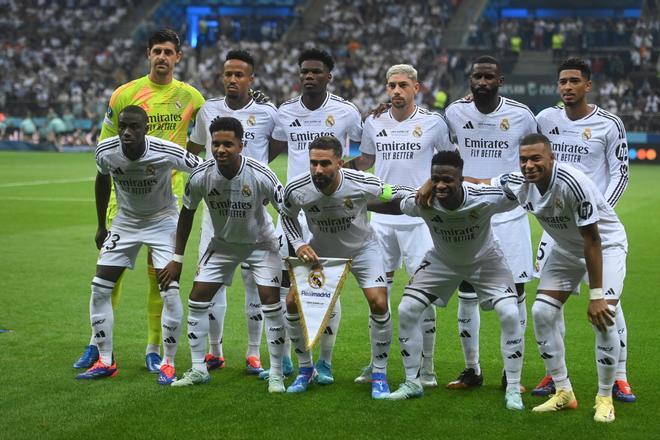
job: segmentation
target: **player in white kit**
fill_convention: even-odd
[[[332,79],[333,59],[327,52],[316,49],[303,50],[298,59],[300,71],[301,95],[282,104],[278,110],[278,119],[273,135],[274,145],[280,150],[284,149],[288,151],[287,179],[309,171],[309,143],[320,136],[332,136],[338,139],[342,147],[342,155],[348,155],[350,141],[360,142],[362,132],[362,122],[360,113],[355,105],[327,91],[328,83]],[[319,355],[316,367],[318,374],[314,380],[320,384],[331,384],[335,381],[332,372],[332,355],[341,317],[341,305],[338,299],[319,344]],[[281,256],[293,256],[293,251],[289,246],[280,221],[277,230],[281,238]],[[309,231],[304,220],[304,215],[301,210],[299,219],[305,239],[309,239]],[[284,285],[288,290],[288,274],[283,273]]]
[[[422,347],[419,329],[419,319],[425,309],[434,304],[445,308],[461,281],[468,281],[475,288],[479,301],[484,309],[497,311],[501,326],[501,351],[508,382],[505,395],[505,404],[508,409],[524,410],[520,392],[520,377],[523,363],[522,344],[523,333],[519,324],[517,301],[513,276],[506,262],[502,251],[492,232],[491,219],[493,215],[513,209],[518,206],[516,199],[505,194],[501,189],[464,182],[462,173],[463,161],[457,151],[445,151],[436,154],[432,159],[431,178],[433,196],[429,207],[419,207],[415,200],[416,194],[408,195],[400,204],[400,210],[407,215],[422,218],[430,230],[434,246],[428,251],[405,289],[399,308],[399,339],[407,380],[388,398],[398,400],[423,396],[420,374],[420,354]]]
[[[366,170],[375,164],[375,175],[386,182],[417,188],[427,180],[424,170],[428,170],[434,153],[441,150],[456,150],[451,142],[447,125],[441,115],[419,107],[414,102],[420,87],[416,70],[412,65],[400,64],[389,67],[386,76],[386,89],[392,105],[388,112],[377,117],[368,117],[364,124],[360,147],[361,155],[345,164],[347,168]],[[426,252],[431,246],[431,237],[428,229],[421,218],[373,213],[371,219],[372,226],[376,232],[384,255],[389,295],[395,271],[405,262],[406,271],[410,277],[422,261]],[[423,338],[421,381],[424,386],[437,386],[433,360],[436,325],[435,307],[428,307],[421,318]],[[371,364],[354,380],[358,383],[369,383],[371,374]]]
[[[470,76],[471,100],[462,99],[454,102],[447,108],[445,116],[451,132],[456,141],[465,164],[464,175],[480,179],[518,170],[518,146],[523,136],[537,132],[536,119],[527,106],[500,95],[498,91],[503,82],[503,78],[498,60],[489,56],[483,56],[474,60]],[[524,285],[533,277],[533,261],[529,221],[524,210],[517,208],[511,211],[492,216],[493,232],[501,247],[515,280],[522,333],[525,333],[527,314]],[[479,336],[480,320],[477,297],[469,283],[462,283],[459,288],[458,319],[458,328],[465,361],[465,369],[456,380],[447,385],[451,390],[479,386],[484,382],[479,361]],[[506,376],[502,376],[503,386],[506,386]]]
[[[174,235],[177,219],[177,201],[172,191],[172,170],[191,172],[201,163],[200,159],[171,142],[146,135],[148,120],[146,112],[138,106],[126,106],[118,116],[118,135],[102,141],[96,148],[97,175],[95,188],[98,225],[95,240],[97,247],[101,251],[97,262],[96,275],[92,281],[90,305],[90,318],[95,341],[98,345],[100,356],[98,361],[86,371],[78,375],[76,379],[96,379],[115,376],[118,372],[113,352],[113,332],[114,316],[111,301],[111,293],[116,283],[126,268],[133,268],[140,248],[144,245],[151,250],[155,267],[159,273],[171,258],[174,248]],[[169,386],[176,378],[174,360],[180,335],[183,310],[179,294],[178,277],[174,277],[169,285],[160,284],[160,293],[163,300],[161,323],[162,327],[164,354],[160,367],[158,383]],[[106,216],[111,188],[111,177],[117,194],[118,214],[114,219],[110,230],[106,230]]]
[[[370,336],[373,365],[372,380],[372,399],[382,399],[389,395],[386,373],[387,361],[392,335],[392,322],[387,299],[387,287],[384,265],[376,235],[369,223],[367,213],[367,202],[374,200],[390,201],[407,193],[398,186],[392,187],[371,174],[342,168],[342,144],[333,136],[324,136],[314,140],[309,146],[309,171],[290,180],[285,189],[282,210],[282,220],[287,237],[299,259],[310,264],[318,264],[318,257],[353,258],[351,270],[369,303],[370,311]],[[303,336],[295,298],[290,294],[287,298],[287,331],[298,355],[299,375],[287,391],[291,393],[304,392],[317,374]],[[305,212],[306,222],[312,234],[311,240],[304,239],[298,219],[298,214],[301,210]]]
[[[595,349],[598,378],[598,393],[595,400],[595,421],[609,423],[615,420],[612,394],[620,348],[615,321],[616,308],[622,293],[626,271],[627,240],[625,231],[614,211],[593,182],[579,170],[555,161],[549,139],[541,134],[532,134],[523,139],[520,150],[520,164],[522,173],[512,173],[492,180],[509,194],[516,197],[521,206],[536,217],[543,228],[555,240],[555,245],[548,254],[546,262],[541,271],[536,299],[532,308],[535,333],[542,359],[556,386],[556,393],[545,403],[534,408],[534,412],[549,412],[578,407],[568,375],[565,359],[565,348],[559,326],[563,305],[579,285],[586,273],[590,290],[590,299],[587,314],[596,334]]]
[[[196,149],[196,154],[205,149],[207,159],[212,157],[211,137],[208,129],[212,121],[217,117],[233,117],[239,120],[244,128],[243,148],[242,155],[253,158],[264,164],[268,163],[270,137],[275,125],[277,110],[275,106],[266,102],[258,102],[250,95],[250,89],[254,76],[254,59],[250,53],[242,50],[231,50],[226,54],[223,72],[224,97],[209,99],[202,106],[196,116],[196,123],[190,135],[190,141]],[[247,266],[242,266],[241,274],[245,288],[245,313],[248,331],[248,340],[246,356],[246,371],[250,374],[259,374],[262,370],[259,350],[263,328],[263,318],[259,297],[254,279]],[[209,338],[210,352],[206,356],[207,369],[224,368],[225,362],[222,345],[224,322],[227,307],[226,294],[226,286],[223,285],[214,297],[209,308]],[[213,235],[213,227],[208,210],[204,204],[202,228],[199,250],[200,259],[206,250]],[[284,364],[289,366],[288,374],[292,374],[290,358],[285,358]]]
[[[629,178],[628,148],[625,128],[620,118],[596,106],[588,104],[586,95],[592,89],[590,67],[582,60],[575,58],[564,60],[558,69],[558,90],[564,106],[547,108],[536,115],[540,131],[550,139],[557,162],[568,164],[581,171],[591,179],[610,205],[614,208],[626,189]],[[616,322],[621,348],[613,394],[616,399],[625,402],[634,402],[636,399],[627,380],[626,370],[627,352],[627,327],[620,303],[617,308]],[[545,232],[541,239],[537,253],[537,271],[541,268],[553,244],[553,239]],[[554,393],[554,386],[550,376],[546,375],[532,392],[536,395],[546,395]],[[562,322],[561,331],[563,335],[565,329]]]
[[[211,300],[222,285],[230,285],[236,268],[242,261],[249,264],[257,285],[267,330],[266,335],[270,356],[270,375],[268,389],[271,393],[285,392],[282,370],[282,355],[285,334],[282,309],[279,294],[281,263],[272,219],[265,206],[269,203],[278,209],[282,196],[282,186],[273,172],[265,165],[251,158],[241,156],[243,131],[240,121],[231,117],[219,117],[212,122],[209,129],[212,139],[212,151],[214,159],[206,161],[190,177],[186,187],[183,204],[176,232],[176,249],[172,260],[161,273],[160,280],[164,284],[179,276],[182,268],[183,254],[193,223],[195,211],[201,200],[205,201],[212,219],[214,235],[199,263],[192,290],[189,297],[188,338],[191,349],[192,367],[182,378],[171,385],[179,387],[207,383],[210,379],[205,360],[209,322],[208,310]]]

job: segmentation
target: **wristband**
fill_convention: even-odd
[[[603,299],[604,297],[602,288],[593,288],[589,290],[590,301],[591,300],[596,300]]]
[[[176,253],[172,255],[172,261],[176,262],[177,263],[182,264],[184,260],[184,256],[179,254],[176,254]]]

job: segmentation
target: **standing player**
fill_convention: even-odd
[[[236,268],[243,261],[249,264],[257,285],[267,330],[267,339],[270,355],[269,392],[280,393],[285,391],[282,373],[282,358],[284,342],[284,320],[279,294],[281,262],[271,216],[265,208],[268,203],[279,209],[282,196],[282,186],[273,172],[265,165],[251,158],[242,156],[244,132],[239,120],[229,117],[219,117],[212,122],[209,129],[212,140],[212,152],[214,159],[206,161],[190,178],[186,186],[184,201],[176,231],[176,247],[174,257],[161,274],[161,283],[165,285],[180,275],[185,247],[192,228],[196,208],[203,199],[208,207],[213,224],[213,237],[199,263],[199,268],[189,298],[188,337],[191,350],[192,368],[178,381],[174,382],[173,386],[186,386],[205,383],[210,380],[205,361],[210,302],[223,285],[230,285]]]
[[[96,150],[97,176],[95,186],[98,228],[95,238],[96,244],[101,251],[97,264],[96,275],[92,282],[90,306],[90,318],[95,341],[100,357],[87,371],[78,375],[76,379],[95,379],[116,376],[117,368],[113,353],[113,310],[111,302],[111,293],[126,268],[132,268],[143,244],[151,249],[154,266],[159,272],[172,257],[177,217],[177,203],[172,191],[172,169],[189,172],[201,163],[200,159],[180,148],[177,144],[146,135],[148,128],[148,117],[145,111],[137,106],[127,106],[119,113],[117,125],[119,134],[99,143]],[[159,368],[159,384],[170,385],[175,379],[174,359],[180,334],[183,310],[179,294],[178,277],[174,277],[169,286],[160,285],[160,294],[164,304],[161,323],[164,335],[164,358]],[[110,231],[106,226],[106,218],[111,189],[111,176],[116,188],[118,210]]]
[[[183,148],[186,144],[188,128],[205,99],[194,87],[173,78],[174,67],[182,58],[181,44],[178,36],[173,30],[166,29],[155,32],[150,36],[147,53],[150,67],[149,74],[119,87],[113,92],[98,141],[117,135],[118,131],[118,116],[122,109],[130,105],[136,105],[144,109],[148,116],[148,131],[150,135],[173,142]],[[148,261],[148,274],[150,287],[147,301],[148,335],[145,363],[149,372],[155,373],[159,371],[161,335],[160,318],[163,305],[161,298],[155,270],[150,255]],[[93,337],[82,356],[74,364],[74,368],[88,368],[98,359],[98,352]],[[174,171],[172,178],[173,192],[180,199],[182,195],[184,176]],[[112,220],[118,212],[113,190],[108,212],[108,221]],[[120,295],[122,283],[119,279],[113,292],[113,305],[116,305]]]
[[[499,95],[498,91],[504,80],[498,60],[489,56],[482,56],[474,60],[470,76],[470,84],[473,100],[461,99],[451,104],[444,113],[450,129],[455,138],[465,165],[464,174],[472,177],[483,178],[518,170],[518,146],[523,136],[537,131],[536,120],[527,106]],[[500,245],[515,280],[522,333],[525,334],[527,315],[524,284],[531,280],[533,268],[530,228],[526,212],[519,207],[511,211],[492,216],[493,232]],[[479,334],[480,322],[478,298],[472,287],[466,281],[459,286],[458,327],[466,367],[456,380],[446,386],[451,389],[469,388],[482,385],[483,381],[479,360]],[[506,386],[504,376],[502,386]]]
[[[309,171],[292,179],[285,188],[282,212],[282,220],[287,237],[294,249],[296,256],[306,263],[317,264],[319,257],[352,258],[351,270],[369,303],[370,311],[370,335],[372,355],[372,397],[378,400],[390,394],[386,376],[387,359],[392,339],[392,322],[387,299],[387,286],[383,261],[376,235],[368,221],[367,202],[373,200],[389,201],[395,198],[400,198],[403,191],[384,183],[374,175],[342,168],[342,144],[333,136],[322,136],[309,143]],[[300,374],[286,392],[295,393],[304,392],[317,374],[303,336],[295,298],[290,293],[287,299],[286,328],[298,356]],[[305,212],[306,221],[312,235],[310,240],[304,240],[297,215],[301,210]]]
[[[344,165],[348,168],[366,170],[375,164],[375,175],[385,182],[417,188],[425,182],[425,176],[421,171],[427,168],[435,152],[446,149],[455,150],[451,142],[447,125],[441,116],[417,106],[414,101],[420,86],[417,79],[417,71],[410,64],[391,65],[386,74],[386,88],[392,104],[387,114],[376,117],[370,117],[365,121],[360,148],[362,154]],[[419,218],[373,213],[371,224],[376,232],[383,252],[388,285],[388,296],[393,280],[394,272],[405,262],[407,272],[410,277],[422,260],[431,242],[431,236],[423,220]],[[424,386],[437,386],[433,362],[435,338],[435,307],[427,307],[422,317],[423,340],[421,381]],[[359,384],[370,382],[371,370],[369,365],[356,380]]]
[[[586,272],[590,291],[590,299],[587,314],[596,334],[595,349],[598,378],[598,393],[595,399],[595,421],[609,423],[615,420],[612,393],[619,358],[620,344],[614,317],[623,287],[626,269],[627,240],[625,231],[614,211],[594,183],[579,170],[555,161],[549,139],[541,134],[531,134],[522,139],[520,151],[520,165],[522,173],[512,173],[492,180],[509,194],[516,197],[520,205],[535,216],[543,228],[555,241],[555,245],[548,253],[546,262],[541,271],[537,295],[532,310],[535,333],[542,359],[556,386],[556,393],[545,403],[534,408],[534,412],[550,412],[578,407],[569,378],[565,360],[565,348],[560,330],[560,320],[564,303],[579,285]]]
[[[401,211],[408,215],[422,218],[430,230],[433,241],[433,248],[427,252],[404,292],[399,308],[399,338],[406,374],[406,382],[388,398],[398,400],[423,396],[423,391],[420,376],[420,357],[422,342],[419,337],[419,320],[424,310],[433,303],[445,307],[462,279],[470,282],[477,292],[479,300],[483,307],[497,311],[501,326],[501,352],[508,382],[505,395],[506,408],[514,410],[524,410],[520,392],[520,377],[523,363],[522,346],[522,329],[519,324],[519,315],[513,277],[498,243],[491,231],[491,218],[495,214],[510,210],[518,206],[516,199],[507,195],[500,189],[463,182],[463,161],[457,151],[437,153],[432,159],[431,178],[433,196],[429,208],[420,208],[415,201],[416,194],[408,195],[401,203]]]
[[[362,132],[362,121],[358,109],[351,103],[327,91],[328,84],[332,78],[331,72],[335,62],[327,52],[316,49],[309,49],[302,52],[298,59],[302,89],[301,95],[282,104],[278,111],[278,120],[273,135],[275,150],[274,155],[285,148],[288,152],[287,178],[291,179],[295,176],[309,171],[309,143],[315,139],[324,136],[334,136],[342,146],[342,154],[347,156],[350,141],[360,142]],[[319,358],[316,367],[318,374],[315,380],[320,384],[332,384],[334,380],[331,369],[332,353],[338,330],[341,316],[341,305],[338,299],[320,342]],[[283,240],[281,251],[284,256],[294,255],[285,242],[285,238],[280,222],[277,226]],[[303,226],[304,239],[309,239],[302,212],[299,221]]]
[[[586,95],[592,88],[590,67],[583,61],[576,58],[569,58],[558,67],[558,89],[564,107],[551,107],[540,112],[537,117],[540,132],[549,137],[557,162],[566,163],[581,171],[593,181],[610,206],[614,208],[626,189],[629,178],[628,148],[625,128],[620,118],[594,105],[588,104]],[[625,402],[634,402],[636,398],[627,382],[626,369],[627,347],[627,330],[621,304],[617,308],[616,323],[621,347],[615,384],[613,390],[616,399]],[[551,237],[546,231],[542,237],[537,254],[537,270],[541,268],[553,244]],[[548,374],[531,393],[538,395],[546,395],[554,393],[554,386]],[[564,329],[562,320],[561,330],[563,335]]]
[[[190,136],[190,149],[197,154],[205,149],[207,158],[212,157],[212,145],[208,128],[216,117],[222,116],[233,117],[239,120],[244,128],[243,155],[254,159],[264,164],[268,163],[270,137],[275,125],[277,109],[270,103],[255,101],[250,94],[250,88],[254,78],[254,59],[250,53],[242,50],[232,50],[227,53],[222,77],[226,96],[207,100],[198,112],[195,125]],[[253,276],[247,267],[243,267],[241,272],[245,289],[245,312],[248,331],[248,344],[246,356],[246,369],[249,374],[258,374],[262,371],[259,350],[263,328],[263,318],[259,297]],[[209,336],[210,352],[206,356],[207,369],[211,370],[224,367],[224,358],[222,348],[222,337],[227,304],[226,299],[226,287],[224,284],[214,297],[209,308]],[[200,260],[213,235],[213,226],[208,210],[204,208],[199,253]],[[285,369],[290,375],[292,371],[291,359],[287,357],[284,361]]]

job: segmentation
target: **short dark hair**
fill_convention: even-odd
[[[308,148],[311,152],[312,149],[328,150],[332,150],[335,156],[341,159],[343,152],[343,148],[340,142],[336,137],[332,136],[322,136],[315,139],[309,144]]]
[[[321,61],[327,68],[330,73],[333,69],[335,64],[333,58],[329,53],[324,50],[320,50],[315,48],[303,50],[298,59],[298,65],[301,66],[304,61],[311,60]]]
[[[471,65],[473,70],[475,64],[492,64],[496,66],[498,72],[501,72],[501,66],[498,60],[495,58],[491,56],[487,55],[483,55],[474,59]]]
[[[566,59],[560,63],[557,72],[558,76],[563,70],[579,70],[582,74],[585,79],[590,80],[591,74],[591,70],[588,64],[583,60],[579,58],[575,57],[571,57]]]
[[[171,29],[165,28],[156,31],[152,33],[148,41],[148,49],[150,50],[154,45],[169,42],[173,43],[177,52],[181,52],[181,44],[180,39],[177,33]]]
[[[242,141],[243,137],[244,131],[243,127],[241,123],[238,119],[231,117],[215,117],[212,121],[209,127],[210,134],[219,131],[229,131],[233,132],[236,138]]]
[[[252,69],[253,72],[255,63],[254,58],[251,53],[245,50],[230,50],[225,57],[225,61],[234,60],[239,60],[244,62],[249,65]]]
[[[142,108],[136,105],[130,105],[125,107],[120,111],[119,115],[126,113],[132,114],[140,116],[143,121],[146,124],[144,125],[148,124],[148,116],[145,110]]]
[[[540,143],[544,144],[550,151],[552,151],[551,144],[549,138],[542,134],[538,133],[530,133],[522,138],[520,144],[521,148],[523,146],[534,145]]]
[[[463,159],[462,159],[458,150],[454,150],[450,151],[449,150],[445,151],[441,151],[435,154],[432,159],[432,166],[452,166],[456,168],[463,169],[464,163]]]

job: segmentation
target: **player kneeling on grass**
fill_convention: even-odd
[[[205,360],[209,318],[208,313],[212,298],[223,285],[230,285],[236,268],[242,262],[249,264],[255,278],[264,316],[270,357],[269,392],[280,393],[285,391],[282,372],[282,361],[284,342],[284,318],[279,294],[281,270],[281,262],[272,219],[265,206],[269,203],[279,210],[282,194],[282,186],[276,176],[268,167],[253,159],[241,155],[244,130],[239,120],[231,117],[219,117],[212,122],[209,129],[211,134],[213,159],[205,161],[190,177],[185,190],[183,205],[176,231],[176,246],[173,258],[162,271],[159,280],[165,286],[180,276],[184,250],[192,228],[196,208],[202,199],[206,202],[213,226],[213,237],[199,263],[199,268],[189,297],[188,334],[193,367],[171,386],[186,386],[205,383],[210,380]]]
[[[537,296],[532,311],[535,332],[542,359],[556,386],[556,393],[545,403],[532,409],[536,412],[545,412],[576,408],[577,403],[568,375],[565,359],[565,348],[560,331],[560,325],[563,305],[579,285],[586,271],[589,280],[590,298],[587,315],[593,326],[596,338],[595,348],[598,377],[598,393],[595,400],[595,422],[613,422],[615,418],[612,395],[620,347],[615,320],[616,309],[623,287],[626,270],[627,238],[623,226],[612,208],[592,181],[580,171],[556,161],[548,138],[540,134],[529,134],[521,141],[519,157],[521,172],[501,176],[491,181],[516,199],[523,208],[534,215],[556,244],[550,252],[540,274]]]
[[[522,330],[519,324],[517,298],[513,276],[492,231],[491,222],[492,216],[512,209],[518,206],[516,199],[498,188],[464,182],[462,174],[463,161],[457,151],[438,152],[432,159],[431,180],[420,192],[420,205],[415,201],[416,194],[408,195],[400,204],[400,211],[408,215],[422,218],[430,229],[434,247],[427,253],[405,289],[398,309],[399,317],[399,339],[407,380],[395,391],[390,394],[389,399],[398,400],[423,396],[423,390],[420,380],[420,367],[422,344],[420,321],[423,312],[430,304],[445,307],[462,280],[468,281],[475,289],[483,309],[493,309],[497,312],[501,326],[501,351],[508,384],[505,395],[506,408],[521,411],[524,407],[520,393],[520,379],[523,360],[522,349]]]
[[[384,264],[377,238],[367,216],[367,202],[378,200],[386,202],[406,195],[409,191],[399,187],[386,184],[372,174],[342,168],[342,146],[338,139],[332,136],[322,136],[309,143],[309,171],[291,179],[285,189],[281,217],[287,238],[302,261],[313,265],[318,264],[319,256],[331,258],[353,258],[351,269],[369,304],[370,312],[370,335],[373,364],[372,385],[372,398],[381,400],[389,395],[386,373],[387,361],[392,335],[392,322],[387,299],[387,288]],[[296,303],[291,292],[287,298],[287,332],[298,356],[300,374],[286,392],[297,393],[305,391],[316,375],[311,354],[306,345]],[[306,220],[312,236],[308,244],[304,241],[298,218],[300,210],[304,211]]]
[[[154,266],[159,273],[172,256],[177,218],[177,203],[172,191],[171,175],[173,169],[191,173],[202,161],[173,143],[147,135],[148,117],[144,110],[136,106],[126,106],[118,116],[118,135],[102,141],[96,148],[97,174],[95,188],[98,227],[95,238],[96,244],[101,251],[98,259],[96,273],[91,285],[90,316],[95,341],[99,349],[99,359],[90,369],[78,375],[76,379],[94,379],[116,376],[117,368],[113,353],[113,329],[114,319],[111,301],[111,293],[117,281],[127,267],[132,268],[141,246],[146,245],[152,251]],[[172,277],[168,285],[160,284],[160,293],[163,300],[162,322],[164,354],[157,383],[168,385],[175,379],[174,359],[181,330],[183,310],[179,294],[178,276]],[[116,188],[118,211],[110,230],[106,230],[106,215],[111,188],[111,177]]]

